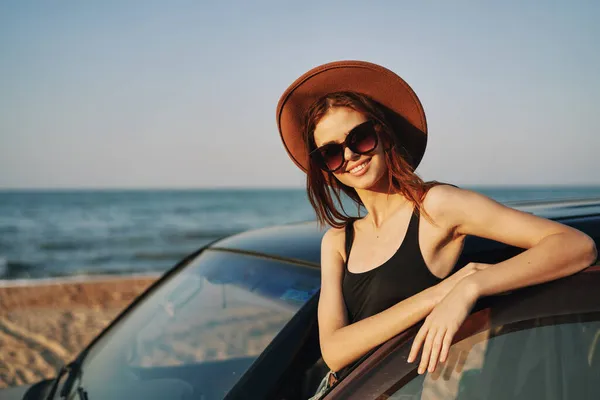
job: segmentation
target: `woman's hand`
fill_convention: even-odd
[[[414,362],[419,351],[423,346],[421,361],[417,373],[422,374],[427,370],[434,372],[437,364],[446,360],[454,336],[468,315],[478,298],[478,294],[472,285],[465,278],[490,266],[488,264],[469,264],[439,284],[440,293],[447,293],[426,318],[424,323],[415,337],[407,362]]]
[[[464,279],[477,272],[487,268],[492,264],[476,263],[469,263],[459,270],[439,283],[434,287],[436,291],[437,303],[439,303]]]

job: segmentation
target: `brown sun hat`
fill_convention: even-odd
[[[276,114],[278,129],[287,152],[298,167],[307,173],[309,162],[308,155],[303,136],[303,127],[306,114],[311,105],[325,95],[335,92],[348,91],[360,93],[375,101],[382,108],[393,131],[399,136],[401,145],[408,162],[414,169],[418,166],[424,154],[427,142],[427,125],[424,110],[417,96],[407,83],[393,72],[379,65],[362,61],[338,61],[321,65],[308,71],[291,84],[283,94],[278,102]]]

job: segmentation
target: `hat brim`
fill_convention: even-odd
[[[381,106],[394,133],[398,135],[408,162],[414,169],[418,166],[424,154],[427,143],[427,123],[422,105],[412,88],[401,78],[390,70],[378,65],[362,61],[338,61],[316,67],[304,74],[291,84],[281,97],[278,103],[276,114],[278,128],[285,148],[294,163],[305,172],[308,172],[309,159],[303,136],[304,119],[310,106],[328,93],[347,91],[363,94]]]

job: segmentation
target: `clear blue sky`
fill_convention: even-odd
[[[339,59],[363,59],[384,65],[404,77],[418,94],[425,107],[430,129],[429,146],[419,172],[424,178],[448,181],[463,185],[488,184],[600,184],[600,2],[592,1],[441,1],[267,1],[36,1],[0,2],[0,188],[285,186],[303,187],[304,177],[288,158],[279,139],[275,122],[275,107],[281,93],[298,76],[316,65]]]

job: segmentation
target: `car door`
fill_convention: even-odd
[[[600,399],[600,265],[573,276],[545,284],[519,290],[509,294],[482,299],[455,338],[448,361],[431,374],[417,375],[418,361],[409,365],[406,361],[417,326],[384,345],[327,394],[326,399],[386,399],[409,400],[458,399],[465,400],[526,399],[583,400]]]

